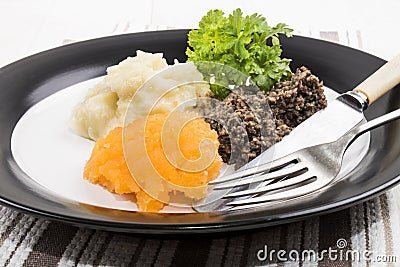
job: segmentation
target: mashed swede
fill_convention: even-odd
[[[171,89],[171,85],[183,84],[166,95],[157,104],[152,113],[161,113],[168,112],[177,106],[190,99],[195,99],[196,97],[209,95],[209,86],[205,83],[186,83],[189,81],[202,81],[202,76],[192,64],[185,64],[184,68],[179,68],[179,72],[168,71],[165,74],[161,71],[174,66],[169,66],[161,53],[154,54],[141,51],[137,51],[137,56],[133,57],[129,57],[118,64],[107,69],[107,74],[102,81],[89,90],[83,102],[74,107],[70,119],[70,126],[73,131],[79,135],[96,141],[100,137],[104,138],[110,131],[116,127],[123,126],[126,112],[131,99],[142,85],[157,73],[160,73],[155,81],[153,86],[146,86],[145,91],[141,91],[141,97],[140,106],[130,109],[129,120],[133,120],[145,115],[157,101],[159,96]]]

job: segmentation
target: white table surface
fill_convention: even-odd
[[[324,31],[329,32],[337,31],[342,44],[358,48],[386,59],[393,57],[400,51],[400,38],[396,26],[399,25],[398,12],[400,8],[400,1],[392,0],[384,1],[317,1],[295,1],[233,0],[228,1],[218,0],[187,1],[181,0],[127,0],[105,1],[88,0],[84,1],[74,0],[63,1],[49,0],[0,0],[0,67],[26,56],[73,41],[89,39],[109,35],[140,31],[173,28],[191,28],[196,27],[199,20],[208,10],[218,8],[230,13],[234,8],[240,7],[247,15],[256,12],[265,15],[270,24],[284,22],[290,25],[297,34],[319,38],[324,38],[319,32]]]

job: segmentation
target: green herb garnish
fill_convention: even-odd
[[[191,30],[188,35],[188,42],[189,46],[185,52],[188,57],[188,61],[199,62],[203,61],[221,63],[238,70],[246,75],[251,77],[252,82],[256,84],[261,90],[266,91],[270,90],[275,83],[286,79],[292,74],[289,66],[290,60],[285,58],[280,58],[282,51],[278,37],[280,32],[290,38],[292,30],[285,23],[280,23],[271,28],[264,17],[256,13],[250,16],[243,17],[243,13],[240,9],[236,9],[227,17],[224,16],[224,12],[220,10],[211,10],[200,20],[198,30]],[[211,86],[211,89],[217,98],[222,99],[226,97],[229,93],[229,89],[224,89],[219,86]],[[212,70],[199,69],[203,74],[209,75],[212,71]],[[245,82],[232,78],[237,86]],[[271,38],[270,46],[267,44],[267,40]]]

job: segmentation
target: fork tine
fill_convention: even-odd
[[[225,205],[231,206],[238,206],[252,204],[260,203],[279,200],[289,199],[297,197],[302,196],[320,189],[330,183],[331,181],[317,179],[317,180],[309,184],[292,189],[286,190],[283,192],[279,192],[271,194],[267,194],[257,197],[243,199],[230,202]]]
[[[293,165],[293,166],[282,169],[264,174],[257,177],[246,177],[241,180],[237,181],[232,181],[221,184],[216,185],[213,189],[217,190],[233,188],[234,187],[246,185],[253,183],[261,182],[286,177],[297,174],[298,173],[303,170],[307,170],[307,166],[302,162],[297,163]],[[244,192],[246,191],[241,191]]]
[[[298,161],[298,156],[297,158],[294,154],[290,154],[288,155],[283,157],[263,164],[240,171],[224,176],[216,180],[209,182],[208,185],[215,185],[242,178],[267,171],[270,170],[270,172],[274,170],[288,165],[293,162]]]
[[[266,203],[257,203],[255,204],[250,204],[239,206],[227,206],[228,208],[224,211],[236,211],[245,209],[249,209],[253,208],[262,207],[266,205]]]
[[[300,175],[299,176],[288,179],[282,181],[267,185],[258,187],[257,188],[239,191],[227,194],[228,195],[223,196],[223,198],[231,198],[245,196],[258,194],[267,192],[292,186],[306,181],[312,178],[314,175],[309,172]]]

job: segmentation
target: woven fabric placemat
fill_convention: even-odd
[[[251,231],[216,235],[168,236],[147,236],[80,228],[59,222],[52,222],[27,215],[2,207],[0,211],[0,266],[168,266],[251,266],[272,264],[296,266],[374,266],[385,257],[385,266],[396,266],[395,262],[400,255],[398,238],[399,228],[399,209],[397,201],[400,196],[400,188],[395,188],[385,194],[363,203],[341,211],[288,224]],[[286,252],[280,259],[277,254],[280,249]],[[331,256],[327,253],[330,249],[335,251]],[[370,253],[367,259],[363,256],[366,252]],[[353,259],[349,253],[355,253]],[[271,254],[272,249],[276,252]]]

